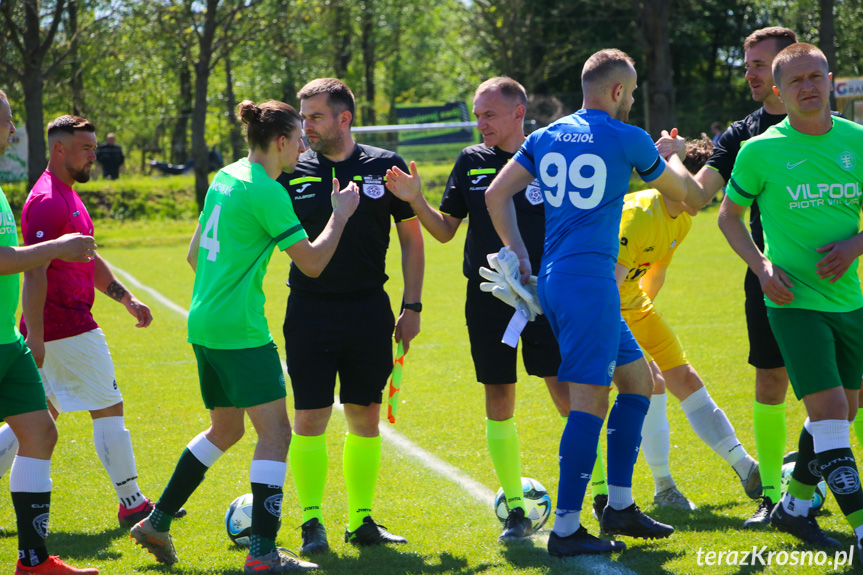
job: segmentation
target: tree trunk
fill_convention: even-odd
[[[189,153],[187,143],[188,126],[193,110],[192,74],[188,64],[182,61],[182,66],[179,73],[180,101],[177,112],[178,114],[171,137],[171,162],[177,164],[184,164],[189,158]]]
[[[73,114],[79,116],[86,117],[85,93],[83,79],[83,68],[79,51],[80,42],[77,36],[78,30],[78,4],[77,0],[70,0],[68,6],[68,17],[69,35],[72,39],[69,53],[71,73],[70,83]]]
[[[645,122],[645,128],[654,138],[658,138],[662,129],[670,129],[676,125],[675,101],[671,55],[669,40],[670,31],[669,21],[671,5],[671,0],[635,0],[634,4],[641,23],[641,41],[645,51],[647,71],[645,76],[647,116]]]
[[[43,99],[44,82],[41,73],[24,74],[21,80],[25,99],[26,124],[28,140],[28,189],[32,188],[44,171],[47,165],[47,161]]]
[[[213,46],[216,29],[216,19],[219,0],[207,0],[207,6],[203,31],[200,35],[198,60],[195,64],[195,97],[192,118],[192,150],[194,161],[195,187],[196,198],[199,208],[203,209],[206,194],[209,186],[208,179],[208,150],[205,138],[206,118],[208,102],[208,82],[213,54]]]
[[[227,49],[224,54],[225,73],[226,77],[225,104],[227,109],[226,116],[228,120],[233,161],[237,161],[246,155],[246,148],[241,127],[236,115],[237,103],[235,94],[233,88],[233,80],[230,55]]]
[[[374,0],[366,0],[363,7],[361,17],[361,41],[363,57],[366,95],[362,107],[363,112],[362,116],[363,124],[367,126],[372,126],[376,124],[375,102],[376,91],[375,86],[375,55],[376,49],[374,23],[375,19],[375,13]]]
[[[819,41],[818,46],[824,54],[828,63],[828,70],[835,74],[836,66],[835,32],[834,19],[834,0],[819,0],[820,21],[819,28]],[[830,99],[831,109],[836,109],[835,92],[830,92]]]
[[[351,22],[349,8],[345,5],[344,1],[338,1],[334,7],[335,13],[334,19],[335,23],[334,27],[336,34],[336,48],[334,67],[335,77],[341,79],[345,79],[351,58],[350,39],[351,41]]]

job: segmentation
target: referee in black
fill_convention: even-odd
[[[305,133],[312,149],[302,155],[293,174],[282,174],[278,181],[287,189],[299,220],[312,240],[322,233],[332,212],[330,196],[334,177],[344,186],[354,181],[360,188],[360,202],[329,265],[317,279],[305,275],[292,263],[289,278],[290,291],[284,325],[285,347],[296,412],[289,459],[303,513],[302,552],[308,554],[329,550],[321,509],[328,464],[325,433],[332,411],[337,373],[340,381],[340,397],[349,427],[342,461],[350,515],[344,541],[357,545],[406,542],[405,538],[390,533],[372,519],[371,510],[381,456],[379,421],[383,390],[393,366],[392,337],[404,343],[405,351],[420,330],[421,294],[424,266],[422,230],[409,204],[397,198],[385,188],[385,172],[392,167],[407,168],[401,157],[388,151],[355,143],[350,132],[355,113],[355,99],[347,85],[337,79],[323,78],[311,81],[298,92]],[[396,322],[383,284],[387,281],[385,262],[393,220],[401,247],[404,284],[403,308]]]
[[[453,238],[462,220],[469,218],[464,251],[463,273],[468,279],[465,309],[466,320],[477,380],[484,385],[486,402],[488,447],[496,472],[505,492],[510,512],[499,540],[506,542],[524,538],[533,534],[532,521],[525,517],[521,479],[520,451],[514,416],[517,351],[500,342],[514,309],[480,288],[479,267],[488,265],[487,254],[499,252],[503,245],[491,222],[485,200],[485,189],[525,141],[523,126],[527,103],[526,91],[519,83],[509,77],[496,77],[483,82],[476,90],[472,107],[484,143],[465,148],[458,158],[449,178],[439,211],[430,206],[422,194],[419,176],[412,161],[409,174],[394,168],[388,175],[387,185],[392,192],[409,203],[426,229],[440,242],[447,242]],[[544,315],[539,315],[521,334],[522,354],[526,372],[544,378],[558,411],[564,417],[569,415],[569,398],[567,386],[556,381],[561,360],[557,342]],[[545,228],[543,195],[536,181],[514,197],[519,228],[527,246],[533,269],[539,269],[543,248]]]
[[[743,523],[745,528],[764,527],[770,525],[770,513],[780,497],[781,470],[786,441],[785,399],[789,383],[784,361],[768,321],[763,292],[758,277],[747,268],[744,284],[746,318],[750,349],[748,361],[755,369],[755,401],[753,413],[753,428],[763,487],[763,497],[755,513]],[[707,204],[730,179],[734,163],[743,143],[782,121],[786,116],[785,106],[773,89],[772,61],[778,52],[797,41],[795,33],[787,28],[769,27],[752,32],[744,41],[745,77],[750,87],[753,100],[762,104],[759,109],[742,119],[733,123],[720,137],[711,157],[695,177],[703,189],[702,200]],[[764,250],[763,230],[757,202],[753,202],[750,211],[750,234],[760,250]]]

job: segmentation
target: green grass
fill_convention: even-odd
[[[330,466],[323,511],[334,553],[319,559],[326,573],[354,575],[521,573],[530,574],[599,573],[605,564],[585,559],[566,562],[550,559],[545,550],[547,529],[526,544],[504,548],[495,541],[501,529],[491,509],[386,441],[373,516],[411,542],[396,549],[356,550],[341,541],[347,512],[340,465],[345,426],[342,414],[335,411],[328,433]],[[397,431],[495,492],[499,486],[486,451],[483,394],[474,377],[463,314],[465,280],[461,274],[464,225],[454,240],[442,246],[426,235],[427,260],[422,331],[406,359]],[[158,497],[186,443],[208,426],[208,416],[200,401],[194,357],[187,342],[184,318],[139,291],[138,296],[152,306],[155,318],[151,327],[140,331],[121,306],[99,294],[93,312],[108,336],[135,446],[142,490],[151,497]],[[751,421],[754,375],[748,364],[742,295],[743,264],[730,250],[716,227],[714,209],[695,217],[692,233],[678,251],[657,305],[680,336],[690,360],[729,417],[750,454],[755,452]],[[775,550],[806,549],[789,536],[774,531],[744,532],[739,528],[756,506],[744,496],[733,471],[695,436],[674,399],[669,401],[672,471],[681,490],[700,507],[692,513],[656,509],[652,514],[678,528],[668,541],[646,542],[626,539],[627,551],[611,560],[610,565],[641,573],[833,573],[827,567],[709,567],[696,564],[697,550],[751,550],[753,545]],[[84,413],[63,415],[52,470],[54,488],[49,549],[77,564],[94,564],[105,574],[168,572],[132,543],[116,523],[116,499],[92,446],[90,422]],[[235,497],[249,491],[248,469],[256,437],[250,426],[244,439],[220,460],[188,503],[189,517],[175,523],[173,531],[181,562],[171,572],[194,574],[240,574],[245,553],[227,540],[223,525],[224,510]],[[188,307],[193,279],[184,257],[195,220],[96,225],[103,256],[181,306]],[[523,474],[539,480],[557,497],[557,446],[562,426],[541,380],[519,373],[517,416],[523,455]],[[275,253],[265,283],[268,321],[280,348],[289,259]],[[300,512],[289,473],[278,544],[295,549],[299,546]],[[14,517],[8,495],[0,498],[0,563],[10,569],[15,557]],[[850,529],[829,494],[820,525],[846,545],[851,544]],[[635,500],[651,512],[652,480],[643,459],[635,466]],[[387,258],[391,279],[387,286],[394,306],[400,299],[401,281],[397,246]],[[793,449],[805,410],[789,395],[788,408],[789,434],[787,450]],[[582,521],[595,533],[598,526],[586,508]],[[0,478],[0,491],[8,492],[8,478]]]

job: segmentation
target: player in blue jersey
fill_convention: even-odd
[[[587,60],[582,71],[583,109],[530,135],[517,154],[494,181],[486,193],[488,209],[500,238],[518,254],[523,282],[531,273],[530,262],[517,226],[512,196],[538,177],[546,202],[545,250],[538,275],[540,300],[560,345],[562,362],[557,379],[569,383],[571,411],[560,444],[560,478],[555,524],[547,546],[552,556],[607,553],[625,549],[623,542],[598,540],[580,525],[580,511],[595,459],[600,429],[608,409],[608,389],[613,379],[619,392],[608,419],[608,467],[609,501],[601,518],[603,532],[646,538],[668,537],[674,529],[643,514],[634,503],[631,491],[632,472],[641,440],[640,432],[653,386],[648,365],[620,313],[620,300],[614,273],[618,249],[618,234],[623,202],[632,169],[672,201],[694,200],[699,189],[677,156],[660,157],[649,135],[643,130],[626,124],[638,78],[631,58],[617,49],[598,51]]]

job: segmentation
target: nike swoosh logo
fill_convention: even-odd
[[[794,168],[807,161],[807,159],[805,159],[793,164],[789,162],[788,162],[786,167],[790,170]]]

